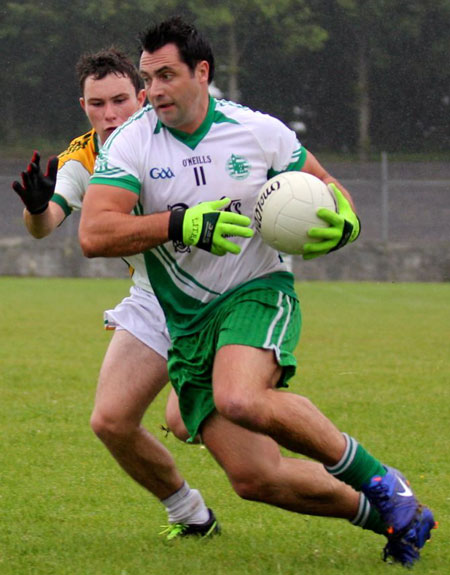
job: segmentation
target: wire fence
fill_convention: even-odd
[[[450,231],[448,223],[450,219],[450,164],[442,163],[389,163],[387,154],[381,154],[381,162],[368,165],[335,166],[335,173],[330,168],[330,172],[338,177],[351,193],[356,205],[362,224],[361,240],[371,241],[413,243],[421,242],[450,241]],[[354,175],[358,170],[367,177],[346,177],[346,171],[351,171]]]
[[[361,241],[416,243],[422,242],[450,241],[450,163],[437,163],[389,162],[387,154],[382,154],[381,161],[364,164],[358,163],[324,163],[327,170],[341,181],[351,193],[356,205],[362,224]],[[22,219],[23,205],[11,188],[11,182],[19,177],[24,164],[19,162],[10,162],[4,165],[0,164],[0,192],[2,200],[2,208],[0,212],[0,239],[28,237]],[[72,214],[49,240],[40,240],[41,249],[45,249],[47,241],[53,243],[66,238],[76,236],[80,214]]]

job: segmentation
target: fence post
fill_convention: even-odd
[[[389,192],[388,169],[388,158],[386,152],[381,152],[381,238],[383,242],[387,243],[389,236]]]

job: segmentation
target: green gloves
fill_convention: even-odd
[[[253,230],[248,227],[252,221],[246,216],[231,212],[220,210],[230,203],[229,197],[221,200],[201,203],[191,208],[172,209],[169,221],[169,239],[182,242],[186,245],[191,245],[210,252],[215,255],[222,256],[229,252],[235,254],[239,254],[241,250],[240,246],[226,239],[226,236],[237,236],[247,238],[253,237]]]
[[[322,240],[316,243],[305,244],[303,250],[303,258],[306,260],[312,259],[336,250],[344,246],[349,242],[355,241],[360,233],[360,222],[347,199],[334,183],[328,186],[333,193],[337,202],[338,214],[326,208],[322,208],[317,211],[317,216],[329,224],[329,227],[323,228],[312,228],[308,231],[308,235],[312,238]]]

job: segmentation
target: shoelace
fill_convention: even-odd
[[[187,526],[185,524],[179,523],[175,523],[177,524],[171,524],[167,526],[163,526],[161,527],[166,527],[158,534],[161,535],[166,535],[167,533],[167,539],[170,540],[176,537],[181,534],[185,531]]]

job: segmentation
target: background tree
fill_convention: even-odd
[[[320,114],[316,113],[318,146],[338,150],[356,149],[361,159],[367,158],[371,150],[410,151],[414,149],[448,149],[449,136],[450,68],[446,62],[450,43],[450,0],[398,0],[394,3],[387,0],[311,0],[309,4],[318,18],[318,23],[327,31],[329,38],[322,52],[312,56],[310,66],[304,71],[309,89],[305,95],[307,102],[315,98]]]
[[[379,150],[402,151],[448,150],[450,142],[450,67],[447,62],[450,42],[450,0],[277,0],[209,0],[167,0],[162,4],[154,0],[72,0],[42,0],[38,2],[24,0],[4,2],[0,10],[0,106],[0,139],[9,146],[22,142],[27,148],[49,142],[58,149],[72,135],[86,128],[87,123],[77,101],[78,93],[74,67],[80,53],[114,45],[124,49],[138,62],[137,34],[151,22],[178,13],[187,16],[206,32],[214,47],[217,63],[217,84],[226,97],[307,127],[300,135],[302,143],[318,151],[358,152],[362,159]]]
[[[39,2],[25,1],[8,3],[0,13],[0,51],[2,58],[0,69],[0,104],[6,112],[0,122],[0,134],[4,142],[13,143],[22,138],[45,140],[64,139],[80,130],[80,124],[87,127],[85,117],[77,102],[79,94],[75,73],[75,65],[81,53],[96,50],[114,45],[127,51],[138,62],[138,33],[146,22],[170,13],[178,3],[168,0],[161,6],[157,1],[143,2],[136,0],[73,0],[69,3],[61,0],[47,0]]]
[[[383,23],[377,56],[377,64],[373,72],[372,84],[373,120],[371,124],[372,139],[385,149],[390,150],[416,151],[425,149],[446,150],[450,149],[450,70],[449,59],[450,37],[450,0],[402,0],[388,4],[388,9]]]
[[[189,0],[188,7],[197,20],[200,27],[206,30],[213,39],[216,56],[219,62],[219,77],[224,83],[224,87],[227,97],[234,101],[240,101],[242,94],[241,84],[250,76],[254,82],[257,78],[262,78],[264,84],[263,91],[267,93],[270,83],[274,86],[278,76],[280,60],[288,60],[299,53],[305,53],[322,48],[326,35],[325,31],[315,23],[312,13],[305,0],[236,0],[230,0],[225,3],[215,0]],[[250,97],[258,97],[256,87]],[[246,96],[251,91],[246,85]],[[264,68],[259,67],[265,62]]]

